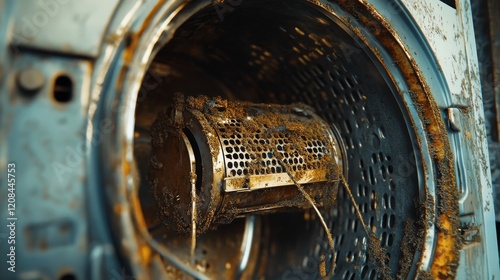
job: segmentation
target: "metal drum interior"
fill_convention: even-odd
[[[378,238],[380,252],[370,251],[369,239],[359,219],[345,187],[340,187],[335,207],[323,212],[334,237],[336,254],[331,254],[324,231],[313,211],[274,214],[240,219],[199,236],[199,244],[196,250],[196,263],[199,270],[212,277],[223,275],[231,277],[278,279],[318,279],[320,265],[324,260],[328,271],[333,257],[336,264],[334,279],[382,279],[387,275],[404,278],[415,275],[418,260],[424,244],[423,222],[425,194],[422,188],[422,164],[419,159],[420,152],[412,123],[412,116],[406,108],[392,80],[370,49],[340,21],[320,6],[304,1],[233,1],[233,7],[226,3],[210,5],[200,10],[183,23],[164,47],[159,50],[146,75],[137,100],[134,151],[141,175],[140,197],[145,218],[151,233],[158,241],[183,258],[188,258],[187,237],[175,235],[162,228],[151,194],[147,176],[150,166],[149,129],[159,112],[169,105],[175,93],[180,92],[187,96],[220,96],[227,99],[266,103],[288,104],[300,101],[312,107],[323,120],[337,127],[346,148],[348,171],[347,180],[358,208],[366,225]],[[176,275],[180,272],[166,262],[169,274]],[[380,262],[386,262],[389,271],[382,271]]]

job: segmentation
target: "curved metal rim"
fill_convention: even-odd
[[[453,157],[445,126],[431,91],[441,92],[445,85],[440,84],[441,88],[431,88],[425,80],[421,70],[405,47],[401,38],[390,26],[389,22],[384,18],[372,7],[361,1],[354,2],[343,0],[337,0],[339,7],[344,11],[357,17],[356,23],[366,27],[371,27],[371,33],[365,28],[351,30],[367,43],[371,43],[370,37],[375,39],[379,44],[379,48],[366,44],[378,58],[392,79],[397,81],[392,73],[400,73],[407,82],[408,88],[399,88],[401,97],[405,101],[407,110],[412,110],[418,117],[419,123],[413,123],[417,126],[422,125],[422,131],[416,131],[420,144],[431,157],[429,162],[421,155],[426,163],[424,172],[426,197],[432,196],[441,198],[437,202],[432,199],[426,199],[427,206],[425,216],[428,227],[426,231],[426,239],[423,249],[423,253],[419,261],[420,269],[425,271],[429,270],[433,277],[440,279],[454,275],[458,266],[460,243],[457,237],[458,227],[458,189],[456,184]],[[424,42],[423,54],[429,60],[434,61],[432,56]],[[413,22],[407,14],[400,15],[405,22]],[[421,36],[420,32],[412,26],[415,36]],[[344,19],[347,26],[352,26],[354,22]],[[389,61],[382,53],[388,53]],[[435,178],[429,179],[433,174],[437,174]],[[439,74],[440,81],[445,81]],[[428,208],[435,209],[431,213]],[[390,70],[395,67],[397,71]]]
[[[140,203],[137,198],[138,175],[133,156],[135,104],[142,80],[150,64],[158,52],[169,40],[178,26],[195,13],[210,4],[210,1],[200,1],[196,3],[191,3],[175,1],[159,1],[140,22],[132,23],[140,25],[137,32],[132,35],[130,44],[124,48],[119,48],[114,57],[107,57],[111,60],[120,60],[117,67],[108,71],[115,71],[108,80],[113,80],[117,83],[113,86],[116,90],[107,95],[104,107],[110,108],[111,116],[104,116],[113,120],[117,123],[112,137],[106,139],[101,154],[106,172],[109,176],[106,181],[110,188],[107,194],[107,199],[114,211],[109,212],[111,221],[121,230],[113,232],[119,239],[128,241],[118,243],[119,250],[133,256],[128,265],[134,274],[141,278],[151,276],[147,268],[151,264],[158,261],[152,253],[155,252],[169,261],[183,271],[197,279],[209,279],[204,274],[200,272],[191,264],[176,257],[169,249],[155,241],[147,231]],[[242,255],[240,269],[247,266],[245,257],[250,249],[247,245],[247,239],[251,240],[255,231],[255,219],[250,217],[245,224],[245,238],[242,242]],[[104,67],[111,65],[103,62]],[[124,110],[116,110],[117,107]]]
[[[370,57],[381,73],[389,87],[391,87],[395,98],[398,103],[408,129],[410,136],[418,140],[412,142],[414,152],[419,152],[419,156],[414,155],[416,162],[416,171],[418,175],[419,185],[420,201],[424,203],[428,196],[435,197],[436,194],[432,160],[428,152],[429,147],[426,138],[426,134],[423,122],[418,115],[417,109],[411,99],[410,92],[405,79],[397,67],[392,64],[392,60],[390,55],[383,47],[373,35],[369,33],[365,27],[354,19],[353,15],[347,13],[338,6],[323,0],[319,0],[319,2],[310,1],[314,4],[321,6],[329,16],[334,17],[342,28],[351,28],[344,30],[360,44],[370,49],[365,51]],[[410,275],[415,274],[419,269],[427,270],[429,266],[431,259],[435,242],[435,229],[433,215],[429,215],[426,232],[422,256],[418,260],[416,255],[412,264],[418,264],[418,268],[414,268]],[[437,210],[434,204],[432,210]],[[359,36],[359,32],[364,36]]]

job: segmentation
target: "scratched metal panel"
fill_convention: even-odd
[[[456,2],[457,10],[438,1],[431,0],[417,1],[401,0],[414,18],[425,37],[437,61],[437,66],[444,76],[451,98],[448,102],[439,102],[443,93],[434,92],[434,96],[443,109],[458,108],[453,110],[454,118],[444,116],[444,121],[458,125],[459,131],[450,129],[449,133],[450,141],[455,157],[460,197],[460,219],[465,246],[462,251],[460,264],[457,277],[461,279],[488,279],[499,277],[498,264],[497,241],[495,233],[495,226],[492,191],[484,121],[484,116],[473,27],[469,1],[461,0]],[[478,227],[478,234],[472,232],[471,227]],[[415,53],[417,63],[419,54]],[[431,79],[427,73],[426,79]]]
[[[455,105],[463,104],[465,99],[470,96],[470,92],[466,86],[467,82],[467,64],[463,63],[467,60],[464,40],[464,36],[462,23],[456,10],[440,1],[434,0],[415,1],[409,0],[401,0],[419,26],[436,57],[438,68],[443,72],[450,91],[452,95],[452,100]],[[461,1],[457,5],[459,9],[468,1]]]
[[[93,57],[98,55],[104,35],[107,29],[109,20],[113,14],[120,0],[109,0],[105,1],[93,0],[82,1],[70,0],[51,0],[41,1],[17,0],[13,16],[14,20],[11,39],[11,44],[20,47],[34,48],[47,51],[52,51],[74,55]]]
[[[88,228],[86,211],[88,202],[85,198],[86,174],[86,152],[89,144],[84,136],[86,122],[85,111],[87,106],[90,69],[90,63],[64,59],[46,60],[37,55],[19,55],[12,60],[12,64],[1,88],[1,121],[2,146],[8,148],[2,155],[0,167],[6,171],[6,164],[12,162],[16,163],[16,199],[17,228],[16,245],[17,267],[27,279],[58,279],[65,275],[73,275],[80,279],[85,279],[87,258],[89,253]],[[16,81],[19,71],[31,67],[39,70],[45,82],[34,96],[27,96],[21,92]],[[66,72],[73,80],[73,97],[70,102],[62,103],[54,99],[53,90],[55,77]],[[2,201],[0,212],[3,221],[8,213]],[[13,275],[5,275],[6,270],[1,269],[0,278],[9,279]],[[7,197],[7,188],[0,188],[0,197]],[[6,252],[5,243],[0,243],[2,252]],[[0,258],[5,264],[5,253]]]

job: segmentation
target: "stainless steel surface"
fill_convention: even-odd
[[[241,278],[242,275],[249,265],[251,251],[254,241],[253,237],[255,233],[255,216],[250,216],[246,221],[245,230],[243,234],[243,241],[240,248],[241,255],[241,259],[238,261],[239,265],[234,278],[237,279]]]

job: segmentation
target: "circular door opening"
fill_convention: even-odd
[[[326,235],[316,214],[312,210],[266,215],[254,215],[236,219],[229,224],[219,226],[198,236],[194,259],[195,268],[209,277],[287,279],[316,279],[335,262],[335,279],[378,279],[414,276],[423,246],[426,195],[423,189],[423,167],[419,145],[412,121],[416,116],[407,110],[398,92],[394,79],[402,79],[399,73],[390,76],[368,46],[330,12],[308,1],[240,1],[231,6],[229,1],[208,6],[195,13],[176,29],[173,37],[159,50],[147,71],[137,99],[134,153],[141,177],[139,196],[149,232],[160,243],[184,260],[190,261],[189,236],[176,235],[162,225],[148,175],[152,166],[150,129],[158,115],[174,102],[174,95],[220,97],[225,99],[270,104],[288,104],[300,102],[312,107],[323,120],[339,130],[341,140],[345,145],[349,187],[340,186],[334,207],[321,210],[334,239],[335,250],[331,253]],[[166,271],[173,276],[183,273],[165,260]],[[375,235],[376,239],[370,239],[367,230]],[[370,242],[378,242],[374,248]]]

